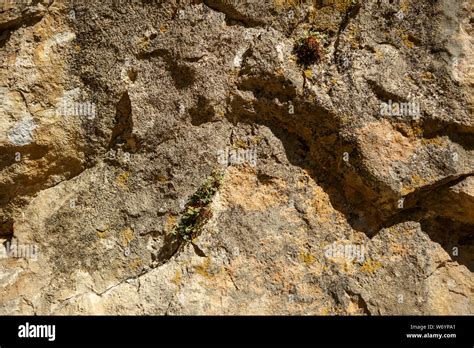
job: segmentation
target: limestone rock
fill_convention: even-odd
[[[55,1],[26,2],[0,10],[0,239],[0,314],[171,314],[436,315],[473,314],[474,224],[473,210],[474,142],[472,47],[472,2],[444,0],[289,1],[185,0],[159,1]],[[305,42],[316,42],[320,57],[312,64],[301,64],[294,47]],[[221,173],[219,183],[207,179]]]

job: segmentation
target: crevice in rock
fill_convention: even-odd
[[[8,42],[11,36],[11,33],[13,33],[9,30],[4,30],[4,31],[0,33],[0,48],[3,48]]]
[[[203,250],[196,244],[192,242],[191,241],[192,248],[193,246],[194,251],[196,254],[197,255],[201,257],[207,257],[207,256]]]
[[[180,251],[184,243],[184,240],[178,236],[171,234],[166,234],[163,240],[163,245],[157,254],[152,254],[152,268],[158,267],[166,263]]]
[[[7,245],[11,245],[14,235],[13,229],[10,234],[6,234],[2,235],[0,232],[0,236],[5,240],[3,243],[2,248],[7,249]]]
[[[367,81],[369,86],[374,93],[376,97],[380,100],[384,102],[389,102],[387,101],[392,100],[394,102],[406,102],[408,101],[398,95],[395,94],[388,91],[376,81],[369,79]]]
[[[14,235],[13,223],[14,223],[13,219],[11,218],[4,218],[2,222],[1,220],[0,227],[0,236],[4,236],[9,237]]]
[[[435,209],[429,205],[441,194],[445,194],[447,189],[463,181],[474,173],[446,179],[434,184],[416,191],[409,195],[407,199],[407,208],[396,214],[384,222],[383,228],[387,228],[406,221],[416,221],[420,223],[422,231],[426,232],[429,236],[431,240],[441,245],[445,251],[449,254],[452,260],[464,265],[474,272],[474,238],[471,233],[474,231],[474,225],[442,216],[438,216]]]
[[[33,26],[38,23],[43,19],[44,13],[39,11],[37,12],[31,11],[31,9],[25,9],[19,17],[14,18],[6,22],[0,24],[0,36],[6,31],[13,31],[17,30],[22,27],[28,27]]]
[[[116,112],[115,125],[113,129],[111,139],[109,145],[109,149],[120,147],[125,151],[132,153],[137,152],[137,142],[133,134],[133,122],[131,101],[127,91],[122,96],[116,107]]]
[[[165,235],[163,245],[157,254],[152,256],[153,262],[151,267],[154,268],[164,264],[169,261],[172,257],[179,253],[187,243],[191,243],[197,255],[201,257],[206,257],[204,252],[198,247],[194,241],[202,233],[202,229],[212,216],[212,212],[210,206],[215,195],[220,188],[223,175],[217,172],[213,172],[195,193],[191,197],[185,206],[185,210],[178,223],[174,228],[172,232]]]
[[[368,307],[368,306],[362,295],[355,293],[354,293],[350,291],[346,291],[349,296],[350,297],[352,302],[357,306],[362,313],[360,313],[368,316],[371,316],[372,314]]]
[[[351,20],[355,18],[358,14],[361,7],[361,4],[357,3],[349,7],[345,13],[340,25],[339,26],[334,46],[334,62],[338,62],[339,60],[339,49],[341,36],[342,34],[349,24]]]
[[[471,174],[462,175],[446,178],[435,183],[418,189],[406,196],[404,202],[404,208],[386,219],[380,227],[381,228],[387,228],[406,221],[422,221],[431,215],[431,210],[423,203],[426,201],[432,196],[437,194],[448,188],[461,182],[468,177],[473,175],[474,173],[469,173]]]
[[[474,236],[472,232],[474,231],[474,226],[466,224],[446,218],[434,216],[423,218],[420,222],[423,231],[424,231],[428,234],[431,240],[441,245],[446,252],[448,253],[452,260],[467,267],[472,272],[474,272]]]
[[[245,15],[238,11],[234,5],[226,1],[220,0],[203,0],[203,3],[209,8],[217,12],[223,13],[225,15],[227,24],[231,25],[235,23],[241,25],[245,27],[260,27],[265,25],[265,23],[256,19],[251,18]]]
[[[191,117],[191,123],[195,126],[199,126],[205,123],[211,122],[215,114],[214,107],[210,103],[210,101],[205,97],[199,94],[196,106],[190,109],[189,113]]]
[[[47,146],[43,145],[33,144],[22,146],[10,146],[0,147],[1,152],[0,155],[0,171],[2,171],[6,168],[16,163],[21,164],[25,160],[37,160],[42,158],[48,153],[49,149]]]
[[[148,51],[144,51],[140,52],[137,56],[137,58],[146,60],[150,60],[153,58],[165,58],[166,63],[167,62],[171,62],[171,57],[170,59],[171,54],[168,50],[162,49],[153,49],[155,50]]]
[[[470,151],[474,150],[474,126],[465,125],[456,123],[449,123],[445,121],[437,119],[423,119],[420,125],[423,131],[423,138],[428,139],[445,136],[449,138],[451,142],[456,143],[460,145],[466,150]]]
[[[366,302],[363,298],[361,294],[353,292],[353,291],[346,289],[346,285],[342,283],[331,283],[329,286],[328,292],[334,301],[336,305],[340,307],[344,311],[350,310],[353,315],[352,311],[356,311],[357,314],[362,315],[366,315],[370,316],[372,314],[368,308],[368,306]]]

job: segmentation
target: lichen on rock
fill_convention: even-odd
[[[285,1],[182,0],[162,1],[81,1],[64,0],[14,4],[0,13],[0,246],[12,242],[38,250],[35,260],[24,257],[0,257],[0,314],[153,314],[394,315],[465,315],[473,313],[474,229],[473,207],[474,141],[472,58],[472,3],[466,0],[404,1]]]

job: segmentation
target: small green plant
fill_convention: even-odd
[[[217,172],[213,172],[206,180],[202,186],[194,193],[185,207],[185,211],[180,220],[177,226],[173,229],[172,233],[180,237],[187,242],[191,242],[198,234],[201,228],[212,216],[212,212],[209,206],[222,183],[223,176],[222,173]]]
[[[304,66],[305,68],[313,64],[318,63],[323,60],[325,52],[323,45],[327,40],[326,34],[322,34],[313,30],[310,30],[307,32],[295,42],[294,48],[294,52],[298,59],[298,63]]]

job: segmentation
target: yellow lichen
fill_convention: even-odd
[[[426,139],[428,138],[423,138],[421,141],[423,145],[431,145],[440,146],[444,145],[444,139],[441,137],[434,137],[436,138],[432,138]]]
[[[411,176],[411,180],[410,180],[412,185],[417,188],[423,186],[427,184],[428,182],[426,179],[422,178],[418,175],[415,174]]]
[[[167,177],[160,175],[159,174],[156,178],[157,181],[161,183],[166,183],[168,181]]]
[[[108,235],[108,230],[104,230],[106,231],[97,231],[96,233],[99,238],[102,239],[106,238]]]
[[[283,76],[284,74],[284,70],[281,68],[277,68],[275,72],[276,75],[279,76]]]
[[[125,228],[120,234],[120,240],[123,247],[127,247],[133,239],[135,239],[134,233],[132,229],[130,228]]]
[[[401,0],[400,7],[401,10],[404,14],[408,13],[409,9],[409,0]]]
[[[375,59],[378,61],[383,60],[384,56],[383,52],[379,50],[375,50]]]
[[[261,136],[254,136],[251,138],[251,142],[254,144],[259,144],[264,138]]]
[[[140,258],[136,258],[132,260],[131,260],[128,265],[131,270],[135,272],[136,271],[140,270],[143,264],[143,260]]]
[[[416,123],[412,125],[411,129],[408,129],[409,136],[412,137],[420,137],[422,136],[424,131],[423,130],[422,126],[418,123]]]
[[[130,173],[128,172],[124,172],[117,176],[117,177],[116,181],[117,185],[121,187],[122,188],[126,188],[126,185],[128,180],[130,176]]]
[[[303,251],[301,251],[298,256],[299,260],[304,263],[308,266],[314,263],[315,261],[315,257],[310,253]]]
[[[431,72],[427,71],[420,74],[421,79],[422,79],[426,81],[430,81],[434,79],[434,76]]]
[[[364,263],[360,268],[360,271],[363,272],[372,274],[382,267],[382,263],[380,261],[376,261],[371,259],[367,259]]]
[[[404,196],[405,196],[415,191],[415,189],[409,186],[403,186],[400,191],[401,195]]]
[[[146,37],[142,37],[137,40],[137,44],[140,49],[147,49],[149,47],[150,43],[149,39]]]
[[[323,316],[327,316],[331,314],[331,312],[329,308],[326,307],[322,309],[320,314]]]
[[[412,37],[408,34],[405,33],[401,35],[402,39],[402,40],[404,44],[407,48],[411,49],[415,47],[415,43],[412,41]]]
[[[212,262],[210,257],[209,258],[208,256],[202,264],[195,267],[196,272],[203,277],[207,278],[209,279],[213,277],[213,274],[210,273],[210,269],[211,265]]]
[[[248,147],[247,143],[244,141],[240,139],[237,139],[235,143],[234,145],[233,143],[233,148],[237,148],[238,150],[238,148],[247,149]]]
[[[166,232],[170,232],[175,226],[177,222],[177,217],[173,215],[169,215],[167,218],[165,225],[165,230]]]
[[[174,276],[171,280],[171,282],[178,286],[180,285],[182,278],[182,274],[180,270],[178,270],[180,269],[176,270],[176,272]]]

